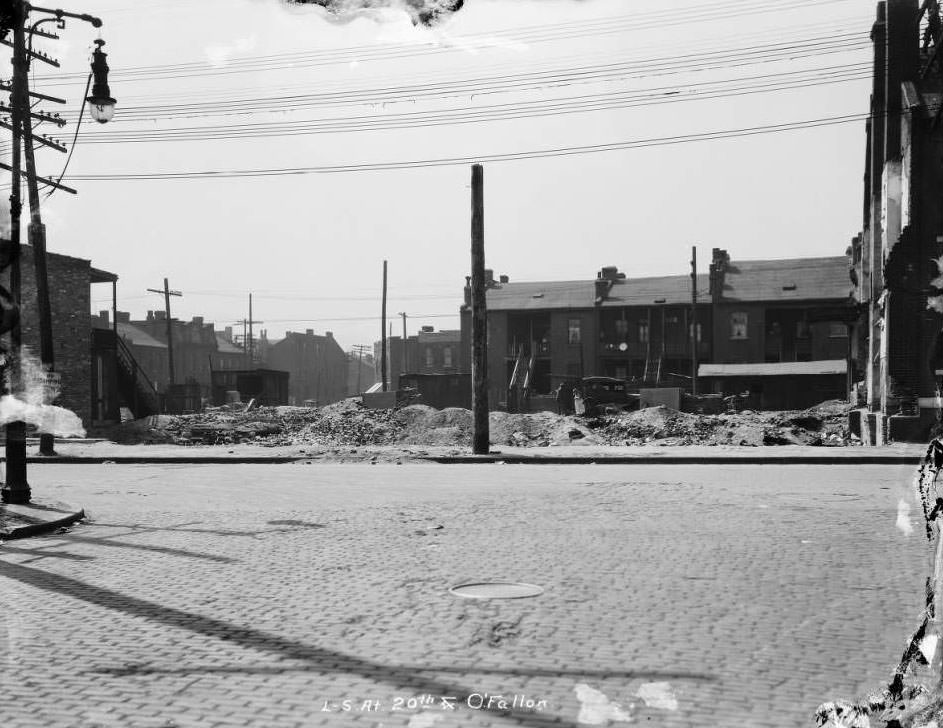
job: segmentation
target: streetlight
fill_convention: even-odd
[[[106,123],[111,120],[114,114],[116,100],[110,96],[110,90],[108,84],[108,72],[109,68],[106,61],[107,54],[102,51],[101,47],[106,43],[102,39],[95,40],[96,47],[92,55],[91,67],[94,78],[94,83],[91,96],[85,98],[90,106],[90,113],[95,120],[100,123]]]
[[[0,300],[7,298],[17,314],[9,329],[11,341],[9,362],[12,370],[6,388],[14,392],[14,383],[21,375],[21,329],[18,312],[21,304],[20,231],[21,200],[20,177],[26,177],[30,209],[28,239],[33,249],[40,334],[40,356],[47,379],[53,380],[54,357],[46,258],[45,229],[41,219],[38,184],[75,194],[75,190],[51,179],[37,176],[34,155],[34,143],[65,152],[65,147],[45,136],[33,136],[33,119],[62,126],[65,122],[57,115],[32,110],[31,98],[64,104],[65,100],[29,91],[29,67],[33,59],[58,67],[58,62],[32,48],[34,36],[58,39],[58,35],[38,29],[41,24],[54,21],[60,29],[64,28],[66,17],[81,20],[99,28],[103,21],[93,16],[34,6],[24,0],[11,0],[0,14],[0,41],[13,30],[13,73],[10,85],[2,88],[11,92],[9,108],[0,106],[0,111],[9,113],[9,123],[0,120],[0,125],[12,131],[11,165],[0,164],[0,168],[12,171],[12,188],[10,198],[10,239],[4,243],[10,254],[0,256],[0,264],[5,261],[10,267],[10,291],[0,288]],[[9,503],[29,503],[31,494],[26,475],[26,430],[24,421],[6,425],[6,478],[0,490],[0,500]],[[93,54],[92,71],[96,84],[92,95],[87,100],[93,108],[92,116],[103,123],[113,116],[114,103],[107,85],[107,66],[100,48],[103,42],[97,41],[98,46]],[[42,434],[40,440],[40,454],[54,455],[52,434]],[[48,16],[25,28],[31,11]]]

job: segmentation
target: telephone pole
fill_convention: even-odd
[[[42,385],[47,395],[55,381],[53,372],[54,352],[46,257],[45,230],[41,217],[38,185],[75,194],[74,189],[37,174],[34,144],[66,152],[65,146],[47,135],[35,136],[33,120],[50,123],[60,127],[67,123],[58,115],[33,109],[31,99],[63,104],[66,100],[29,91],[29,70],[33,60],[58,68],[59,62],[33,47],[34,38],[58,39],[59,35],[39,29],[42,24],[55,22],[58,29],[66,28],[66,19],[82,20],[99,29],[103,22],[94,16],[32,6],[24,0],[8,0],[0,17],[0,41],[13,48],[12,77],[8,84],[0,83],[0,90],[11,92],[9,107],[0,103],[0,113],[8,115],[10,121],[0,120],[0,126],[12,132],[11,165],[0,163],[0,168],[12,172],[12,188],[10,198],[10,240],[0,243],[0,269],[10,267],[10,291],[0,288],[0,333],[10,332],[10,350],[4,358],[6,373],[5,391],[16,396],[22,388],[22,335],[20,323],[21,286],[21,177],[25,177],[30,208],[30,221],[27,232],[33,255],[37,300],[40,356],[44,372]],[[30,503],[31,495],[26,476],[25,422],[15,421],[6,426],[6,473],[0,496],[7,503]],[[85,99],[94,120],[104,123],[112,118],[115,102],[108,87],[106,55],[101,49],[105,42],[99,39],[93,52],[91,68],[95,83],[91,95]],[[52,433],[40,433],[40,455],[54,455],[54,437]],[[31,11],[43,16],[28,25]],[[13,42],[5,40],[12,30]]]
[[[387,381],[387,345],[386,322],[387,286],[387,261],[383,260],[382,296],[381,319],[381,371],[382,391],[386,392],[388,388]]]
[[[484,232],[483,166],[475,163],[472,167],[471,186],[472,193],[471,228],[471,296],[472,318],[472,386],[473,442],[473,454],[488,454],[490,447],[487,358],[487,321],[485,277]]]
[[[697,350],[699,341],[698,332],[697,309],[697,253],[696,246],[692,246],[691,269],[691,294],[692,298],[691,303],[691,319],[692,323],[691,340],[692,351],[691,355],[692,363],[692,396],[697,396],[698,372],[698,352]]]
[[[182,297],[183,294],[179,291],[173,291],[169,289],[169,285],[168,278],[164,277],[164,289],[147,289],[148,292],[158,293],[164,295],[165,303],[166,333],[168,353],[168,363],[169,385],[175,384],[175,374],[173,350],[173,333],[170,304],[170,296]]]
[[[408,364],[407,366],[408,359],[407,356],[407,314],[403,312],[398,313],[402,318],[403,327],[402,340],[401,365],[401,377],[407,373]]]

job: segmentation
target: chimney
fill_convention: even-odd
[[[193,316],[192,321],[193,325],[197,327],[202,327],[204,323],[204,318],[201,316]]]
[[[423,325],[420,330],[424,333],[430,333],[434,332],[434,326],[428,325]]]
[[[709,290],[713,302],[718,302],[721,300],[724,286],[725,274],[729,266],[730,258],[726,250],[717,248],[712,248],[712,261],[709,268]]]
[[[233,326],[226,326],[224,330],[224,339],[231,343],[233,335]]]
[[[101,310],[99,313],[99,317],[103,323],[107,326],[110,321],[110,312],[107,310]]]
[[[116,314],[116,319],[118,323],[130,323],[130,312],[124,312],[118,311]]]
[[[154,319],[154,312],[151,310],[149,310],[146,317],[147,321],[153,321]]]
[[[465,277],[464,298],[464,305],[467,309],[471,307],[471,279],[470,275]]]
[[[485,288],[492,288],[495,284],[494,277],[494,273],[493,269],[485,269],[484,273],[485,277]]]
[[[291,337],[293,332],[289,331],[286,331],[285,333],[285,337],[286,339],[290,337]]]
[[[612,280],[605,278],[603,278],[601,272],[600,275],[595,281],[595,304],[598,305],[604,301],[608,294],[612,286]]]
[[[326,331],[325,333],[325,337],[329,339],[333,339],[333,333],[330,331]]]
[[[314,334],[314,330],[312,329],[306,329],[305,334],[307,336],[313,336]]]
[[[597,278],[612,281],[625,279],[626,277],[625,273],[618,272],[618,266],[606,266],[601,269],[597,275]]]
[[[502,275],[498,278],[501,284],[505,284],[509,283],[509,276],[507,275]]]
[[[153,316],[154,320],[159,321],[166,321],[166,312],[158,310],[153,312]]]

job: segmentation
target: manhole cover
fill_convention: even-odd
[[[449,591],[458,597],[477,599],[507,599],[533,597],[542,594],[544,590],[540,587],[532,584],[507,582],[482,582],[480,583],[471,583],[454,586]]]

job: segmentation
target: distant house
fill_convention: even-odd
[[[347,396],[347,356],[333,337],[332,331],[317,336],[311,328],[304,333],[287,332],[284,339],[269,342],[266,354],[266,367],[289,372],[289,399],[292,404],[301,405],[308,403],[320,406],[341,400]]]
[[[461,366],[461,357],[462,335],[460,329],[436,331],[433,326],[422,326],[416,335],[406,337],[405,346],[401,336],[392,336],[387,339],[388,356],[387,367],[387,380],[393,390],[400,387],[400,377],[404,374],[452,374],[459,373]],[[374,347],[374,359],[376,370],[376,381],[380,381],[381,373],[381,342],[375,342]]]

